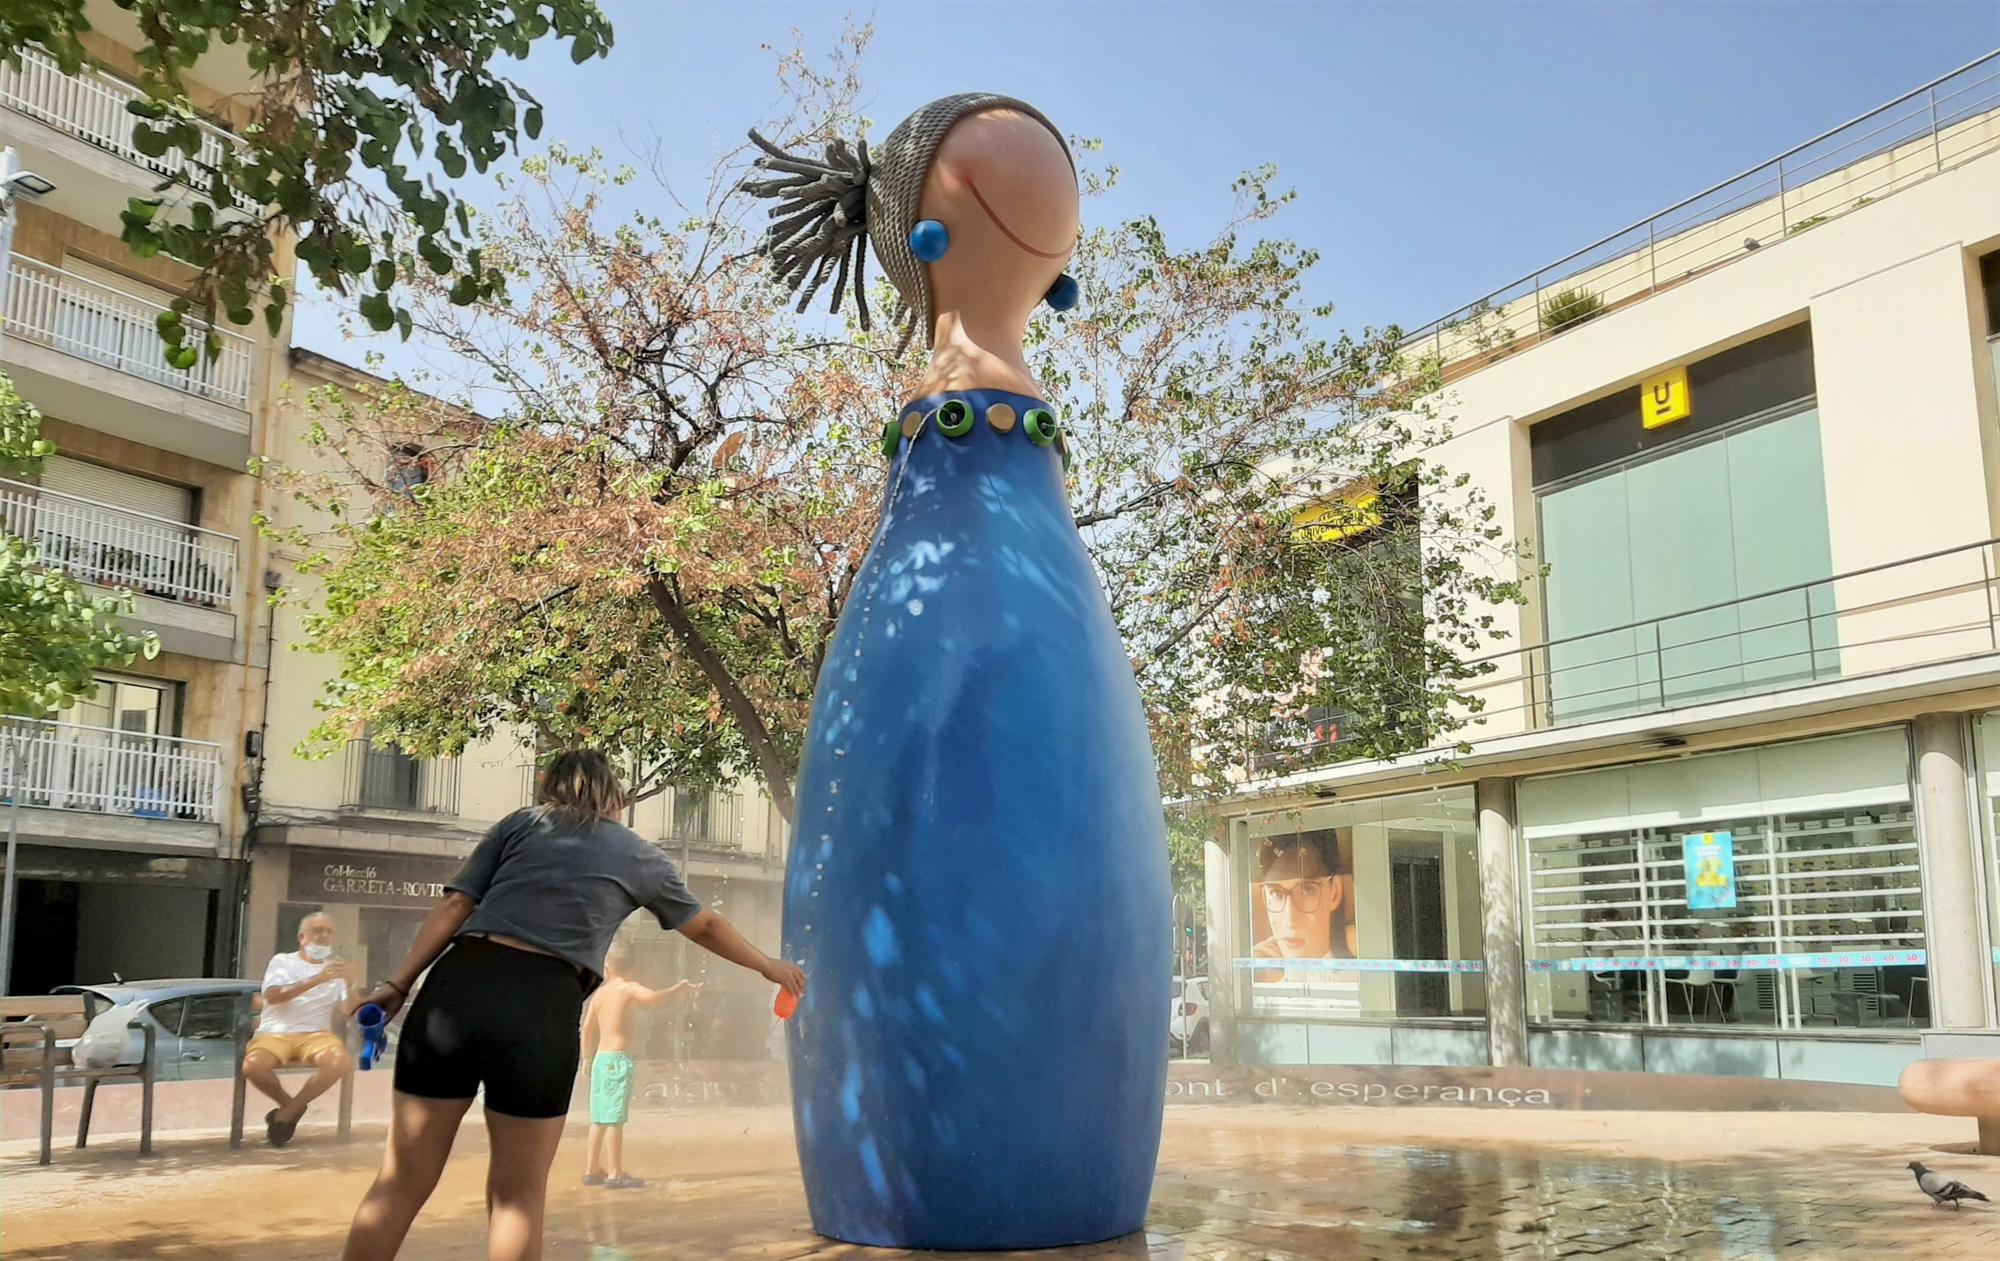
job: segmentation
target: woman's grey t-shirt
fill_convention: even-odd
[[[447,889],[474,899],[478,906],[460,929],[461,934],[488,933],[511,937],[541,948],[596,976],[602,976],[605,954],[620,925],[637,909],[646,909],[669,931],[683,926],[702,909],[665,853],[620,824],[600,818],[580,824],[572,812],[531,807],[514,813],[491,828]]]

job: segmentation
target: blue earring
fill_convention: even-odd
[[[941,222],[934,220],[922,220],[915,224],[909,235],[909,245],[912,252],[921,262],[935,263],[944,257],[949,247],[949,232]]]
[[[1065,273],[1054,282],[1045,296],[1045,302],[1056,312],[1065,312],[1075,307],[1080,299],[1080,286],[1076,280]]]

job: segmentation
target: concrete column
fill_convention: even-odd
[[[1209,1039],[1211,1063],[1218,1066],[1238,1063],[1236,1015],[1239,971],[1233,966],[1237,949],[1237,924],[1229,858],[1229,838],[1240,823],[1221,819],[1213,824],[1204,848],[1204,864],[1209,987]]]
[[[1514,785],[1512,779],[1492,778],[1477,780],[1475,798],[1478,826],[1478,860],[1481,889],[1489,1053],[1493,1066],[1525,1066],[1529,1063],[1525,979]]]
[[[1978,891],[1982,880],[1967,789],[1971,761],[1964,715],[1930,714],[1917,717],[1911,725],[1916,769],[1918,822],[1929,946],[1930,993],[1935,1027],[1947,1029],[1986,1027],[1986,961],[1982,957]]]

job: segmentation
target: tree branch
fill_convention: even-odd
[[[792,782],[792,768],[786,763],[755,703],[748,697],[724,661],[691,620],[678,595],[664,578],[656,573],[648,576],[646,590],[668,627],[681,642],[718,695],[758,763],[773,802],[787,823],[794,822],[796,805]]]

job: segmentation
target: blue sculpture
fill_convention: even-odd
[[[837,1239],[880,1246],[969,1250],[1049,1247],[1110,1239],[1142,1228],[1159,1147],[1171,970],[1170,892],[1157,772],[1132,668],[1067,505],[1068,436],[1027,369],[1018,336],[1071,255],[1077,229],[1076,181],[1059,133],[1031,108],[1009,98],[968,94],[919,109],[873,155],[833,146],[824,160],[792,157],[763,141],[774,177],[752,191],[791,198],[767,247],[781,275],[800,284],[863,245],[842,214],[813,215],[817,203],[866,208],[875,250],[934,354],[923,388],[881,434],[890,463],[880,524],[848,597],[816,687],[785,889],[784,954],[804,966],[811,985],[788,1029],[796,1132],[814,1228]],[[949,229],[950,251],[925,263],[910,252],[910,229],[920,215]]]

